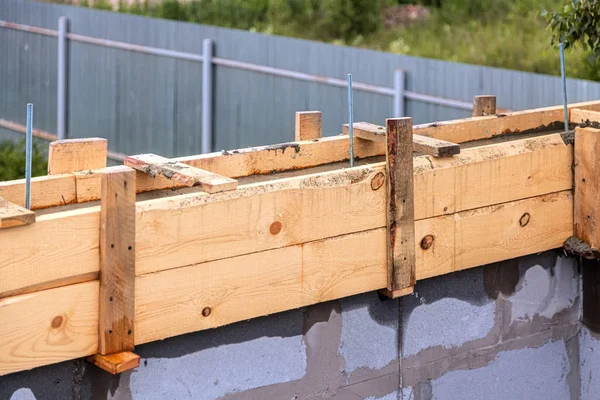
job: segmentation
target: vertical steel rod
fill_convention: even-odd
[[[566,77],[565,67],[564,48],[564,43],[560,42],[560,58],[561,64],[562,86],[563,101],[564,111],[564,126],[565,132],[568,132],[568,109],[567,100]]]
[[[348,73],[348,101],[349,123],[349,129],[350,151],[350,166],[353,167],[354,165],[354,145],[353,122],[353,104],[352,81],[352,75]]]
[[[213,84],[212,77],[212,69],[213,45],[211,39],[204,39],[203,42],[202,78],[202,128],[201,153],[210,153],[212,150],[212,108],[213,104],[212,93]]]
[[[57,136],[59,140],[66,139],[67,134],[66,134],[67,92],[67,49],[67,18],[63,16],[59,18],[58,43],[58,52],[57,57],[58,61],[57,70]]]
[[[30,210],[30,202],[31,192],[30,188],[31,184],[32,154],[32,128],[33,110],[33,106],[30,102],[27,105],[26,136],[26,183],[25,204],[26,208]]]
[[[393,114],[394,118],[399,118],[405,116],[405,72],[399,69],[395,71],[394,78],[394,99]]]

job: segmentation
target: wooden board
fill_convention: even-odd
[[[236,180],[178,162],[172,161],[166,158],[151,154],[141,154],[143,155],[129,156],[125,159],[125,165],[129,166],[154,177],[159,175],[189,187],[197,186],[201,187],[203,191],[210,193],[215,193],[230,190],[234,190],[238,187]]]
[[[460,145],[446,141],[420,135],[413,134],[413,150],[418,153],[440,157],[452,156],[460,153]],[[364,122],[353,123],[354,129],[354,135],[359,138],[370,141],[386,143],[386,127]],[[349,124],[343,124],[343,134],[349,134]]]
[[[2,246],[0,253],[0,297],[4,297],[20,289],[35,287],[46,282],[54,282],[58,285],[63,284],[65,279],[75,278],[99,271],[99,207],[63,212],[39,216],[36,223],[15,229],[0,230],[0,242]]]
[[[98,299],[99,283],[95,281],[58,288],[0,300],[0,357],[0,375],[2,375],[85,356],[96,352],[98,339]]]
[[[490,95],[480,95],[478,96],[474,96],[472,117],[475,117],[489,115],[496,115],[496,96]]]
[[[297,112],[295,122],[295,141],[303,141],[322,138],[322,114],[318,111],[306,111],[304,112]]]
[[[386,124],[387,152],[386,157],[386,243],[388,276],[387,289],[392,292],[405,289],[415,285],[415,263],[414,200],[412,132],[412,118],[387,119]]]
[[[76,194],[75,179],[73,175],[69,174],[62,175],[35,177],[31,178],[31,209],[33,210],[68,204],[76,203]],[[25,207],[25,179],[19,179],[10,181],[0,182],[0,196],[9,202]]]
[[[87,361],[108,372],[114,375],[139,367],[140,361],[140,356],[131,352],[121,352],[115,354],[107,355],[95,354],[87,358]]]
[[[107,161],[108,143],[106,139],[102,138],[83,138],[79,139],[71,139],[55,141],[50,143],[48,157],[48,175],[54,175],[77,171],[97,169],[106,167]]]
[[[600,224],[598,221],[600,218],[600,185],[599,181],[600,171],[600,130],[591,128],[576,128],[575,133],[575,193],[574,212],[575,236],[587,243],[591,248],[596,250],[600,248]]]
[[[579,124],[582,126],[591,126],[595,128],[599,128],[600,120],[600,111],[596,111],[581,109],[571,109],[569,115],[569,122],[575,124]]]
[[[135,255],[134,248],[136,227],[135,218],[136,209],[135,170],[123,166],[118,170],[103,174],[100,219],[100,266],[99,353],[105,355],[134,350],[133,336],[135,261]]]
[[[37,215],[32,211],[7,201],[0,197],[0,229],[5,228],[9,228],[18,226],[27,225],[34,223]]]
[[[144,275],[136,278],[136,345],[189,332],[221,326],[238,321],[383,288],[387,285],[385,227],[293,246]],[[424,254],[418,239],[416,244],[417,262],[416,270],[417,280],[559,247],[573,233],[572,216],[572,191],[567,191],[521,201],[416,222],[417,239],[432,232],[438,235],[431,248]],[[529,223],[522,228],[519,220],[525,211],[530,214]]]

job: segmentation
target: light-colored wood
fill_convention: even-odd
[[[87,209],[68,211],[38,216],[36,223],[18,228],[0,231],[0,242],[2,246],[0,253],[0,297],[5,297],[7,292],[12,292],[22,289],[42,285],[47,282],[63,280],[99,271],[99,206]]]
[[[35,177],[31,178],[31,209],[33,210],[75,203],[76,201],[76,194],[75,179],[73,175],[69,174]],[[25,179],[19,179],[10,181],[0,182],[0,196],[9,202],[25,207]]]
[[[135,250],[136,206],[135,171],[124,166],[117,170],[102,175],[102,189],[100,219],[100,268],[99,353],[105,355],[134,350],[133,332],[135,269]]]
[[[365,292],[383,289],[387,284],[385,227],[313,242],[144,275],[136,277],[136,345],[199,330],[212,328],[247,319]],[[506,204],[415,222],[416,234],[428,234],[432,232],[448,232],[443,236],[437,236],[427,254],[443,251],[448,262],[437,264],[443,257],[427,257],[420,246],[420,236],[415,244],[417,255],[417,280],[560,247],[573,232],[572,217],[572,191],[566,191]],[[527,226],[521,227],[520,220],[525,211],[531,215]]]
[[[422,154],[431,155],[437,157],[445,157],[454,155],[460,153],[460,145],[446,141],[420,135],[413,134],[413,150],[418,153]],[[359,138],[375,142],[382,143],[386,142],[386,127],[366,122],[353,123],[354,129],[354,135]],[[349,124],[342,124],[343,134],[349,134]]]
[[[100,138],[84,138],[80,139],[71,139],[55,141],[50,143],[48,157],[48,175],[54,175],[72,172],[103,168],[107,166],[107,161],[108,143],[106,139]]]
[[[490,95],[480,95],[478,96],[474,96],[472,117],[476,117],[490,115],[496,115],[496,96]]]
[[[387,192],[386,205],[386,242],[388,277],[387,289],[393,292],[414,286],[416,281],[415,268],[414,191],[412,135],[412,118],[406,117],[395,119],[386,119],[387,152],[386,157],[386,188]]]
[[[87,282],[99,280],[99,271],[93,271],[95,272],[83,273],[84,274],[70,276],[49,281],[45,281],[29,286],[19,288],[11,291],[7,291],[0,293],[0,299],[8,297],[19,296],[25,294],[56,288]]]
[[[295,125],[295,141],[303,141],[322,138],[322,114],[318,111],[306,111],[304,112],[296,112]]]
[[[137,204],[136,266],[139,274],[286,246],[385,226],[385,191],[372,189],[385,183],[385,162],[372,165],[258,184],[244,185],[234,191],[212,194],[198,193],[141,202]],[[540,195],[572,188],[572,146],[563,144],[560,134],[465,150],[461,154],[451,158],[417,157],[413,158],[415,199],[415,219],[422,219]],[[0,236],[3,250],[0,254],[0,294],[56,280],[98,271],[99,206],[39,216],[36,223],[16,229],[2,230]],[[282,224],[279,233],[271,234],[271,225],[278,221]]]
[[[598,221],[600,217],[600,130],[591,128],[576,128],[575,133],[575,181],[574,223],[575,236],[587,243],[592,249],[596,250],[600,248],[600,225]]]
[[[172,161],[166,158],[151,154],[143,154],[135,156],[128,156],[125,160],[125,165],[132,167],[139,171],[145,172],[153,177],[159,175],[191,187],[196,186],[200,186],[204,192],[215,193],[230,190],[234,190],[238,187],[236,180],[178,162]]]
[[[387,288],[383,289],[380,290],[380,293],[392,299],[396,299],[414,293],[414,287],[412,286],[410,287],[409,287],[393,291],[391,291]]]
[[[97,352],[98,332],[98,301],[99,283],[95,281],[37,292],[20,296],[0,299],[0,375],[7,374],[89,355]]]
[[[95,354],[87,358],[87,361],[108,372],[114,375],[139,367],[140,361],[140,355],[127,351],[114,354],[107,355]]]
[[[585,126],[589,125],[595,128],[600,128],[600,111],[596,111],[581,109],[571,109],[569,113],[569,122],[573,124],[579,124]]]
[[[7,201],[0,197],[0,229],[5,228],[9,228],[18,226],[27,225],[34,223],[37,215],[32,211]]]

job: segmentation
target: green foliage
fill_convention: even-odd
[[[25,152],[25,138],[18,143],[8,140],[0,142],[0,181],[19,179],[25,178],[26,153]],[[47,174],[47,161],[41,150],[38,142],[34,140],[32,144],[33,153],[32,154],[32,176],[39,176]]]
[[[591,53],[588,58],[589,64],[594,65],[600,59],[600,0],[571,0],[571,4],[566,4],[560,12],[549,12],[545,9],[541,14],[545,16],[549,27],[552,31],[551,44],[555,45],[562,42],[566,50],[571,47],[580,46]]]

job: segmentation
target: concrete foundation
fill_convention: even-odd
[[[414,294],[397,300],[383,299],[376,293],[369,293],[210,330],[190,334],[136,347],[142,358],[140,368],[113,377],[81,359],[0,377],[0,399],[20,400],[39,399],[215,399],[238,400],[279,399],[402,400],[537,399],[597,399],[600,390],[600,337],[582,325],[581,276],[576,259],[563,257],[555,251],[476,268],[418,282]]]

